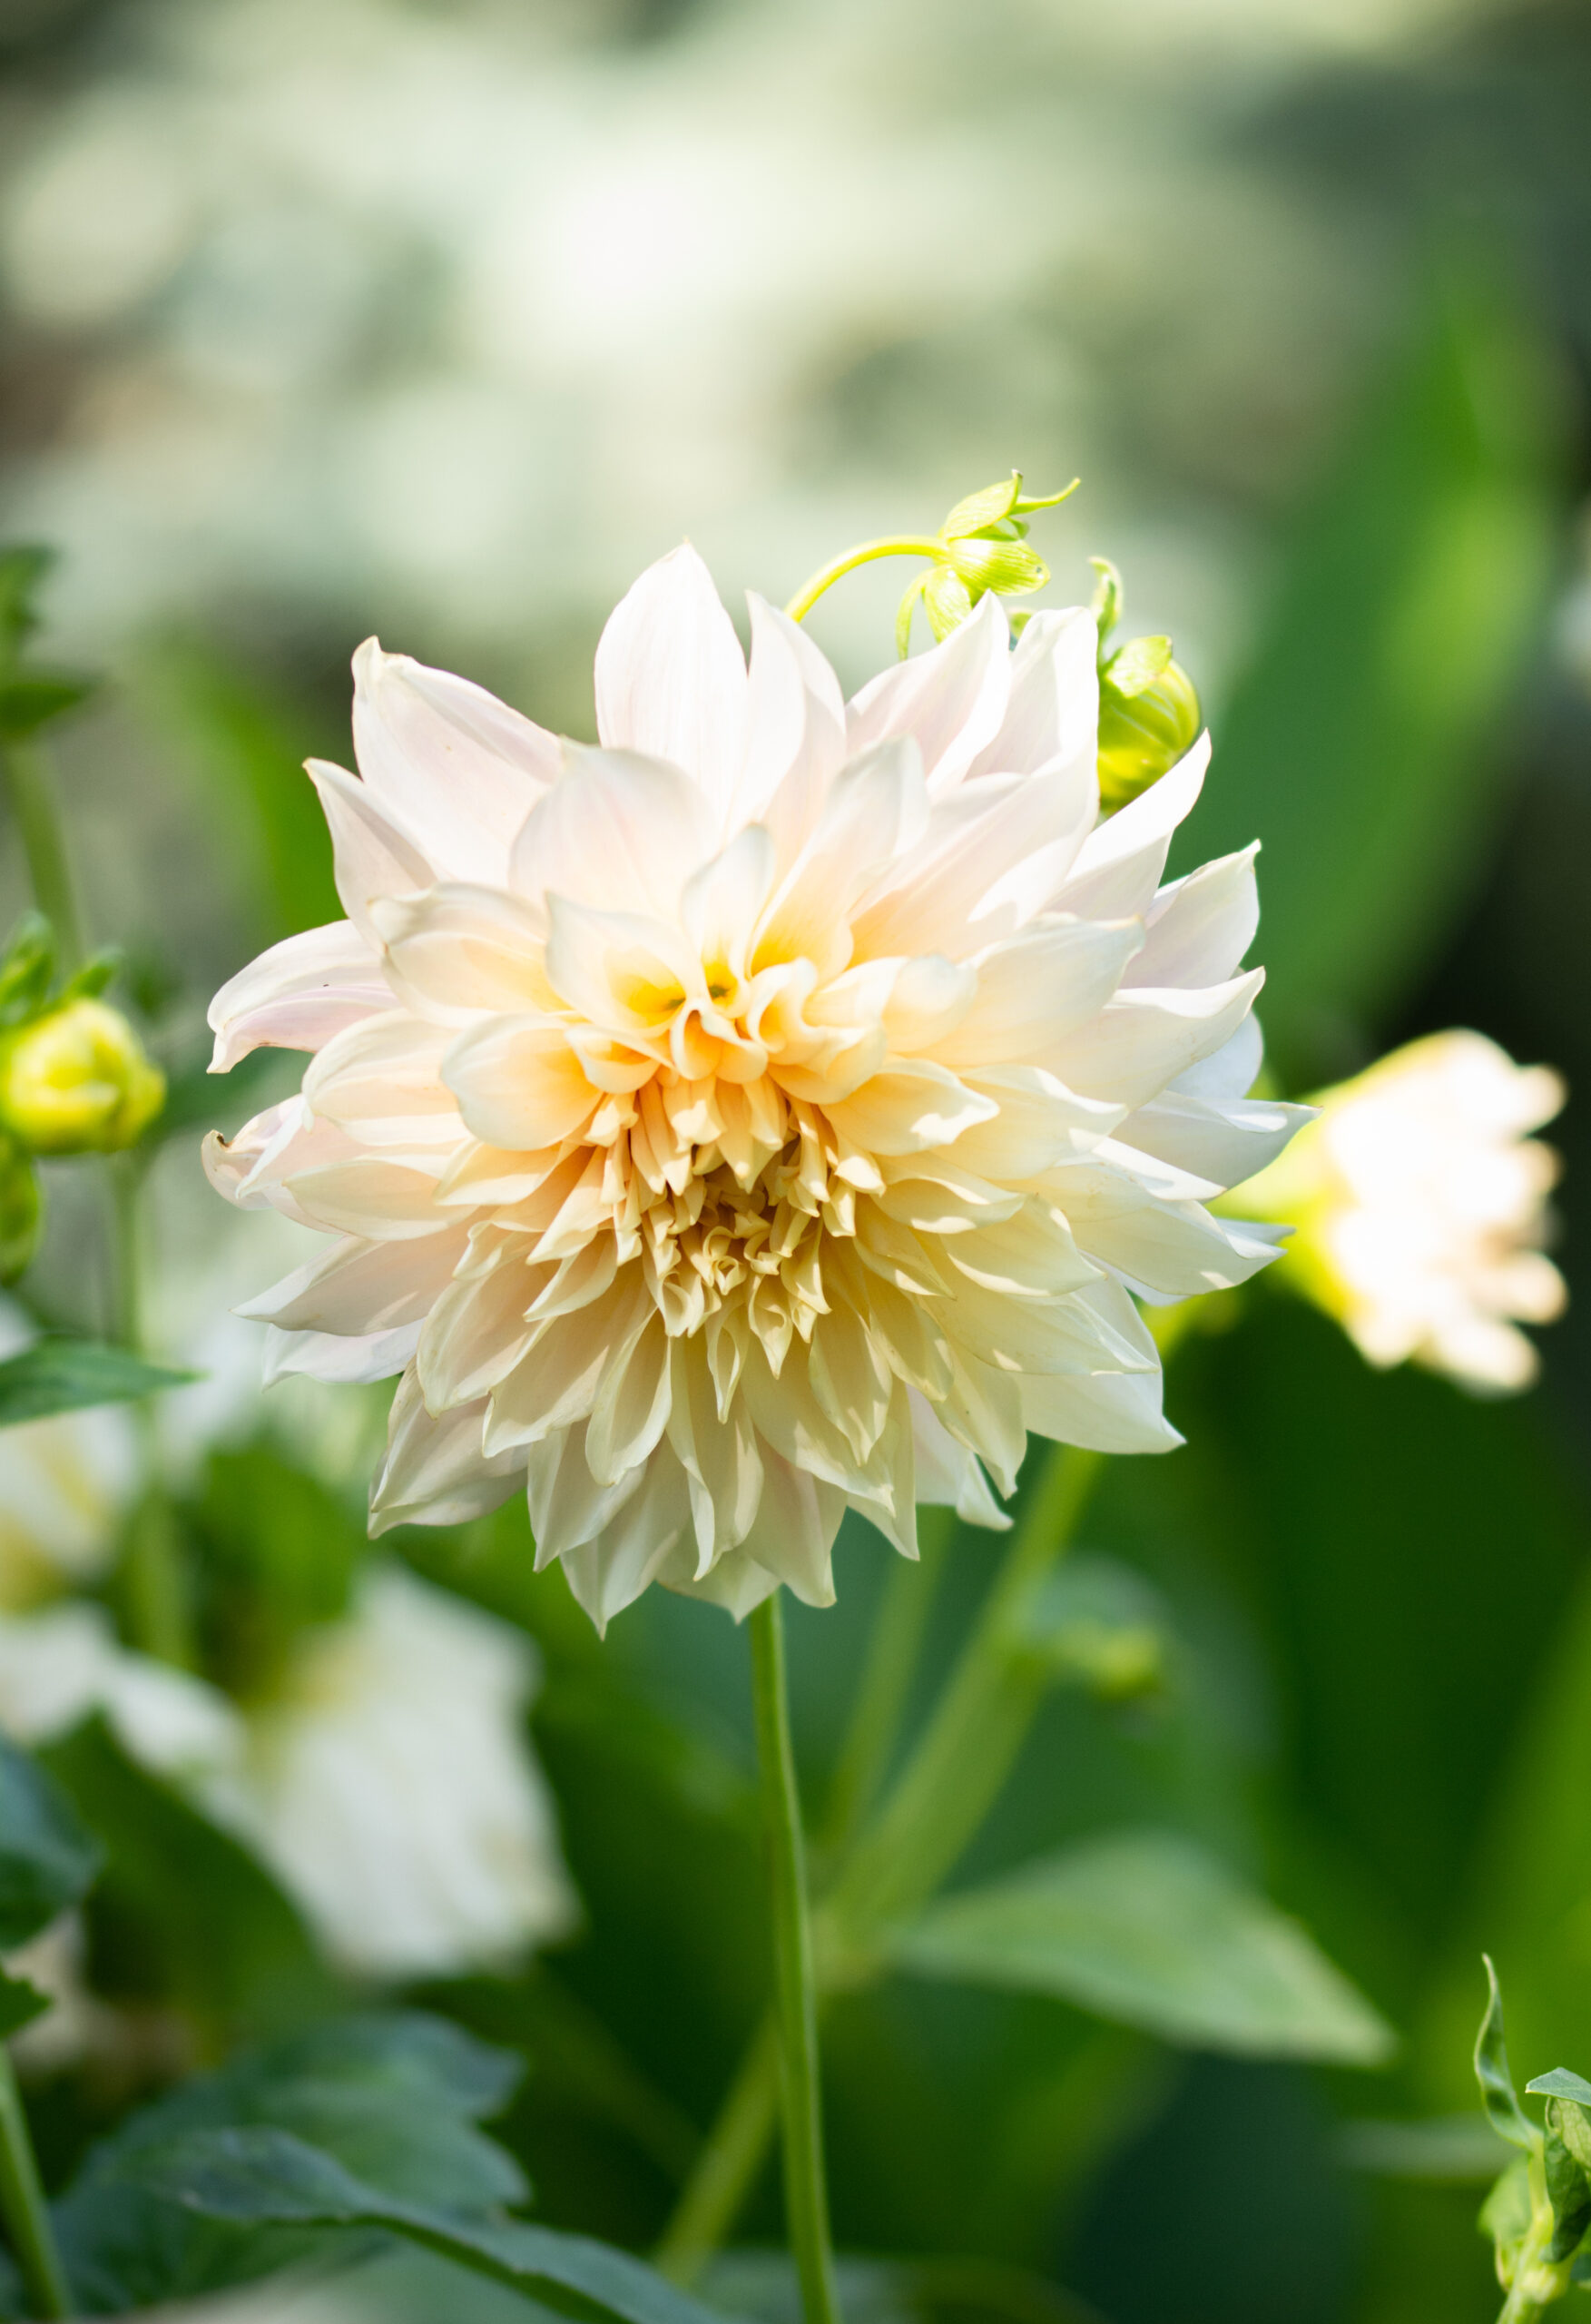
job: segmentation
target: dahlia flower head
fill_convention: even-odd
[[[683,547],[647,570],[610,617],[595,661],[596,747],[559,740],[472,684],[367,643],[355,656],[355,775],[313,762],[347,919],[274,946],[215,998],[216,1070],[267,1042],[314,1051],[300,1093],[205,1149],[211,1182],[240,1206],[270,1205],[332,1242],[245,1312],[272,1326],[268,1368],[349,1382],[399,1375],[371,1526],[464,1521],[525,1490],[540,1565],[557,1560],[599,1627],[654,1581],[743,1613],[781,1582],[810,1604],[832,1601],[831,1547],[848,1505],[912,1556],[919,1501],[998,1525],[1030,1432],[1115,1452],[1169,1448],[1156,1349],[1135,1305],[1234,1285],[1274,1256],[1276,1232],[1213,1216],[1205,1203],[1279,1153],[1299,1112],[1253,1099],[1260,971],[1241,969],[1258,919],[1252,848],[1162,887],[1169,840],[1200,792],[1207,739],[1123,812],[1102,821],[1096,779],[1096,623],[1085,608],[1036,614],[1016,645],[994,595],[938,646],[884,671],[847,704],[832,669],[800,627],[752,595],[748,664],[702,559]]]
[[[1547,1197],[1559,1172],[1557,1155],[1527,1134],[1553,1118],[1566,1101],[1565,1083],[1549,1067],[1519,1065],[1487,1037],[1458,1029],[1415,1040],[1316,1098],[1320,1111],[1287,1155],[1237,1198],[1262,1216],[1297,1222],[1285,1276],[1341,1323],[1368,1361],[1383,1367],[1411,1360],[1482,1393],[1507,1393],[1528,1387],[1539,1370],[1537,1351],[1518,1324],[1551,1322],[1566,1304],[1565,1281],[1542,1247],[1550,1229]]]

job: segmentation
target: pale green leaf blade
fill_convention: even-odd
[[[1559,2067],[1535,2078],[1526,2084],[1526,2094],[1537,2095],[1570,2100],[1583,2106],[1591,2107],[1591,2084],[1573,2071]]]
[[[61,1338],[45,1338],[0,1363],[0,1429],[67,1411],[137,1399],[160,1390],[184,1384],[201,1376],[195,1372],[152,1363],[127,1351],[93,1342]]]
[[[1488,2005],[1476,2042],[1474,2065],[1488,2118],[1500,2137],[1528,2152],[1536,2146],[1537,2133],[1521,2110],[1514,2089],[1506,2044],[1500,1992],[1492,1961],[1483,1955],[1488,1987]]]
[[[1394,2038],[1372,2007],[1320,1952],[1303,1928],[1237,1881],[1196,1843],[1173,1833],[1132,1830],[1089,1840],[989,1887],[945,1898],[893,1940],[898,1965],[922,1974],[1054,1994],[1099,2015],[1141,2026],[1175,2043],[1260,2056],[1311,2057],[1369,2065],[1386,2058]]]

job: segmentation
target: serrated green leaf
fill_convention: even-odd
[[[15,742],[26,738],[48,722],[77,707],[92,694],[94,685],[91,680],[40,673],[18,675],[0,682],[0,741]]]
[[[708,2324],[711,2312],[630,2254],[594,2240],[513,2221],[476,2220],[426,2205],[400,2201],[364,2183],[328,2153],[285,2132],[261,2128],[190,2133],[136,2158],[136,2185],[150,2195],[214,2219],[253,2224],[384,2229],[527,2294],[560,2311],[584,2317],[592,2307],[624,2324]]]
[[[990,1887],[948,1896],[890,1941],[898,1965],[920,1974],[1048,1993],[1098,2014],[1144,2028],[1172,2041],[1257,2056],[1326,2058],[1362,2065],[1381,2062],[1394,2044],[1389,2027],[1298,1925],[1236,1880],[1196,1843],[1170,1832],[1133,1831],[1091,1839]]]
[[[52,2006],[50,1998],[27,1981],[0,1972],[0,2041],[4,2041],[45,2013]]]
[[[0,1428],[19,1424],[58,1413],[136,1399],[161,1390],[185,1384],[202,1375],[193,1371],[154,1364],[123,1350],[93,1342],[46,1337],[0,1364]]]
[[[0,1736],[0,1953],[23,1945],[85,1894],[100,1867],[101,1851],[57,1783],[24,1749]]]
[[[1008,478],[966,497],[952,508],[940,529],[940,537],[947,541],[958,540],[1010,516],[1022,486],[1020,473],[1014,471]]]
[[[1477,2039],[1473,2063],[1489,2121],[1501,2137],[1527,2151],[1534,2151],[1537,2136],[1519,2105],[1512,2082],[1506,2044],[1501,1998],[1495,1970],[1489,1956],[1482,1955],[1488,1984],[1488,2005]]]

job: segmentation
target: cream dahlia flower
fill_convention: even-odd
[[[248,1709],[238,1750],[202,1791],[210,1811],[248,1840],[299,1903],[333,1956],[367,1974],[407,1977],[495,1965],[569,1932],[579,1910],[561,1855],[552,1799],[524,1728],[538,1673],[535,1647],[521,1631],[395,1568],[369,1574],[348,1619],[305,1636],[271,1700]]]
[[[241,1705],[207,1682],[121,1646],[103,1607],[74,1601],[0,1621],[0,1728],[26,1745],[49,1743],[99,1712],[132,1759],[175,1786],[252,1848],[295,1899],[329,1954],[353,1969],[381,1977],[446,1974],[495,1965],[567,1933],[579,1911],[559,1846],[555,1806],[524,1724],[539,1673],[535,1646],[521,1631],[397,1569],[369,1573],[345,1619],[302,1633],[270,1697]]]
[[[1096,780],[1096,625],[1085,609],[1036,615],[1016,647],[993,595],[938,647],[889,669],[846,704],[832,670],[800,628],[753,596],[750,670],[701,559],[683,547],[643,574],[607,624],[594,670],[599,748],[559,741],[469,684],[366,644],[356,657],[355,775],[315,763],[348,920],[282,942],[232,980],[212,1004],[218,1070],[262,1042],[314,1050],[300,1094],[207,1149],[212,1182],[240,1205],[271,1205],[335,1240],[248,1312],[274,1326],[274,1364],[342,1381],[400,1375],[372,1525],[462,1520],[525,1489],[541,1564],[560,1558],[577,1598],[601,1624],[654,1581],[744,1611],[781,1581],[811,1604],[832,1600],[831,1543],[848,1504],[912,1555],[917,1501],[1000,1521],[984,1472],[1010,1492],[1029,1432],[1120,1452],[1168,1448],[1156,1351],[1130,1295],[1173,1298],[1235,1284],[1273,1256],[1273,1236],[1213,1217],[1204,1202],[1280,1152],[1296,1117],[1247,1098],[1260,1056],[1251,1009],[1262,976],[1239,967],[1257,924],[1252,849],[1161,887],[1170,835],[1198,796],[1207,743],[1120,813],[1101,821]]]
[[[1558,1113],[1566,1094],[1558,1075],[1545,1067],[1521,1068],[1489,1039],[1458,1029],[1417,1040],[1319,1098],[1320,1112],[1282,1159],[1234,1198],[1260,1216],[1294,1220],[1298,1230],[1284,1275],[1342,1323],[1367,1359],[1382,1366],[1412,1359],[1482,1392],[1509,1392],[1527,1386],[1538,1369],[1536,1351],[1516,1323],[1550,1321],[1566,1298],[1563,1278],[1539,1247],[1547,1229],[1546,1200],[1559,1168],[1552,1150],[1526,1136]]]

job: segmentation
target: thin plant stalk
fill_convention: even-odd
[[[750,1617],[754,1712],[773,1944],[787,2230],[800,2279],[805,2324],[839,2324],[822,2143],[814,1952],[806,1885],[804,1841],[790,1728],[781,1593],[776,1590]]]
[[[73,2313],[72,2295],[46,2205],[15,2073],[8,2053],[0,2045],[0,2218],[25,2285],[29,2313],[42,2319],[67,2318]]]
[[[4,775],[5,793],[21,841],[35,908],[52,923],[60,959],[68,971],[78,967],[83,956],[83,929],[66,838],[46,763],[36,746],[14,744],[0,751],[0,771]]]
[[[980,1826],[1011,1770],[1046,1688],[1036,1659],[1021,1655],[1021,1621],[1044,1580],[1068,1548],[1103,1464],[1103,1456],[1075,1448],[1047,1448],[1046,1466],[972,1632],[927,1727],[876,1817],[836,1869],[832,1908],[844,1940],[863,1939],[859,1912],[875,1903],[900,1911],[930,1896]],[[727,2234],[762,2163],[775,2116],[776,2055],[765,2024],[755,2032],[684,2189],[660,2250],[670,2273],[686,2282]]]

